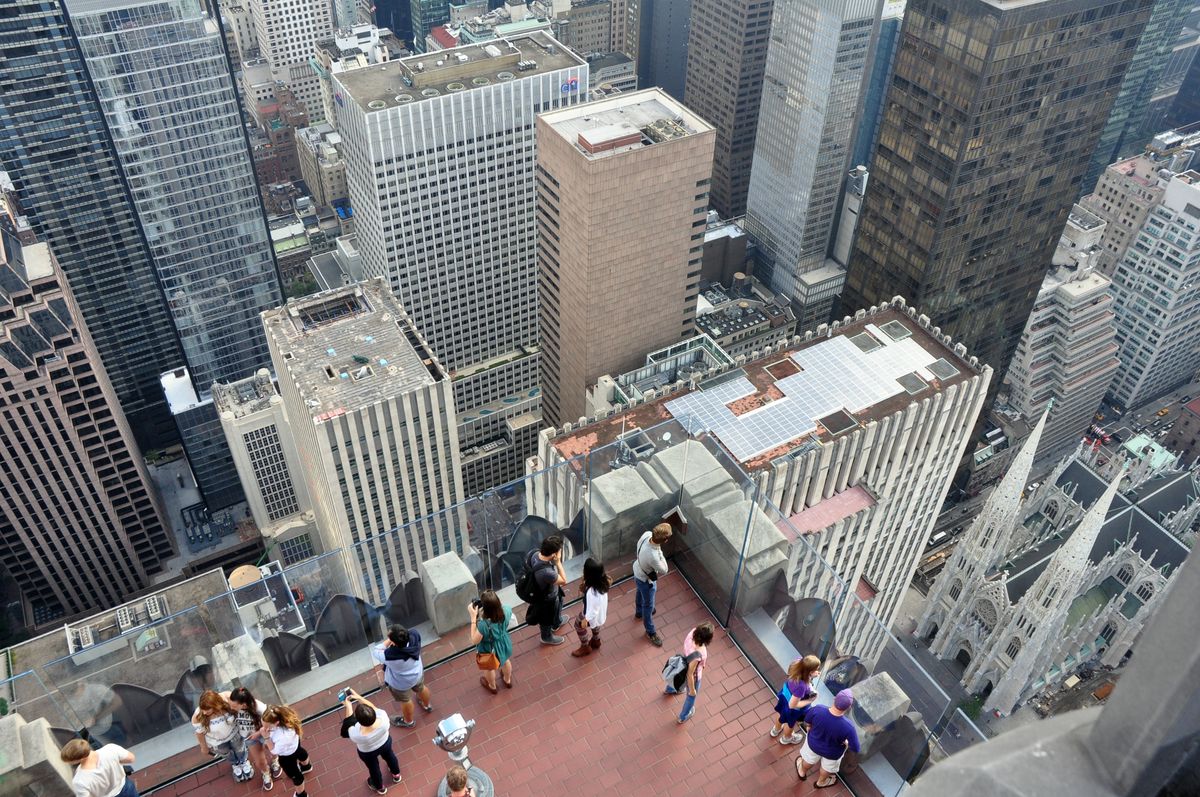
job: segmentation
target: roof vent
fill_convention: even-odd
[[[497,78],[502,81],[510,81],[514,79],[515,75],[511,72],[506,71],[502,71],[497,74]]]
[[[453,82],[446,85],[447,91],[455,92],[464,90],[466,87],[463,83],[459,82]]]
[[[402,104],[412,102],[415,98],[409,94],[400,94],[395,96],[395,101]]]
[[[486,77],[479,76],[472,79],[473,85],[478,86],[484,86],[490,84],[490,80]]]
[[[385,102],[381,100],[373,100],[368,103],[368,108],[373,110],[377,110],[386,108],[387,106]]]
[[[432,97],[439,96],[440,92],[438,90],[431,88],[427,88],[422,90],[421,94],[425,97]]]

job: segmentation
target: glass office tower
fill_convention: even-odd
[[[251,374],[269,360],[258,313],[281,303],[281,290],[235,92],[218,25],[199,0],[143,0],[135,3],[106,0],[68,0],[67,7],[82,55],[133,198],[184,353],[184,357],[198,389],[204,391],[215,381],[235,379]]]

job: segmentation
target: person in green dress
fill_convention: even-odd
[[[494,590],[486,590],[480,593],[478,603],[472,603],[468,608],[471,621],[471,641],[476,644],[477,653],[495,653],[499,661],[499,671],[504,685],[508,688],[513,688],[511,659],[513,650],[511,637],[508,630],[512,617],[512,611],[510,607],[502,605]],[[498,691],[496,680],[497,670],[484,671],[480,679],[482,685],[495,695]]]

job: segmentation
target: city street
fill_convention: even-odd
[[[1200,396],[1200,380],[1196,380],[1165,395],[1128,410],[1118,418],[1111,408],[1102,405],[1101,412],[1106,417],[1097,423],[1107,432],[1119,436],[1122,442],[1112,440],[1103,449],[1116,453],[1124,442],[1128,441],[1131,437],[1143,431],[1153,436],[1177,419],[1185,399],[1193,399]],[[1160,417],[1156,412],[1167,408],[1168,413]],[[1161,442],[1163,438],[1155,437],[1156,441]]]

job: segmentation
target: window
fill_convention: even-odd
[[[1153,585],[1149,582],[1145,582],[1138,586],[1136,593],[1137,597],[1143,601],[1144,603],[1147,602],[1153,597],[1154,591]]]
[[[962,583],[956,580],[950,587],[949,594],[951,600],[956,600],[961,596]]]
[[[1115,628],[1110,622],[1103,627],[1100,633],[1100,637],[1107,643],[1111,644],[1116,632]]]
[[[1133,577],[1134,573],[1132,566],[1125,564],[1117,573],[1116,578],[1123,584],[1128,585]]]
[[[1011,659],[1015,659],[1021,648],[1021,640],[1017,637],[1013,637],[1010,641],[1006,649],[1006,655]]]

